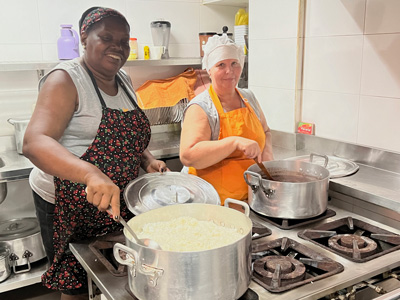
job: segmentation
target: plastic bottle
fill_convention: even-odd
[[[138,58],[138,49],[137,38],[130,38],[129,44],[130,46],[130,54],[128,58],[128,61],[135,60]]]
[[[150,50],[148,46],[145,46],[144,49],[144,59],[147,60],[150,58]]]

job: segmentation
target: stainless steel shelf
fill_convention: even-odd
[[[1,293],[37,283],[41,282],[41,275],[47,270],[48,266],[47,259],[45,260],[36,262],[34,266],[32,266],[31,270],[27,272],[23,273],[17,274],[12,273],[9,278],[4,281],[0,283],[0,293]]]
[[[168,66],[191,65],[201,65],[201,58],[199,57],[185,58],[187,57],[173,57],[168,59],[154,60],[145,60],[141,59],[129,61],[126,62],[125,67],[140,66],[156,67],[159,66]],[[14,62],[0,63],[0,72],[9,71],[30,71],[43,70],[50,69],[56,66],[60,61],[50,61],[46,62]]]
[[[249,1],[247,0],[203,0],[202,4],[203,3],[205,5],[213,5],[211,4],[218,5],[235,6],[239,6],[246,7],[249,5]]]

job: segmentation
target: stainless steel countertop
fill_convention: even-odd
[[[330,189],[389,209],[400,214],[400,173],[385,170],[355,161],[360,167],[357,173],[346,177],[330,179]],[[164,125],[160,125],[161,131],[157,126],[152,129],[152,137],[149,146],[150,151],[157,159],[165,159],[179,157],[180,130],[176,130],[163,132]],[[31,162],[23,156],[14,151],[0,153],[0,156],[6,164],[6,165],[0,169],[0,182],[5,181],[20,180],[28,177],[33,166]],[[296,156],[308,155],[313,150],[307,149],[296,150],[274,145],[273,150],[275,159],[283,159]],[[334,141],[323,141],[322,144],[330,144],[335,143]],[[322,149],[322,154],[332,154],[326,152]],[[341,153],[343,158],[346,158],[345,154]]]
[[[251,281],[250,288],[254,290],[258,295],[260,300],[273,299],[297,299],[310,300],[320,298],[332,292],[367,279],[373,276],[396,267],[400,266],[400,250],[398,250],[367,262],[361,263],[355,263],[320,247],[309,241],[304,240],[298,237],[297,233],[306,228],[350,216],[377,226],[395,233],[400,234],[400,230],[392,228],[347,211],[338,208],[333,206],[328,206],[336,212],[335,216],[315,223],[290,230],[282,230],[263,221],[257,216],[251,215],[259,222],[271,229],[273,235],[263,238],[267,240],[273,240],[278,238],[287,237],[297,241],[314,250],[340,263],[344,266],[344,271],[324,279],[281,293],[271,293],[266,290],[253,281]],[[108,300],[127,300],[132,298],[125,288],[128,278],[109,276],[109,272],[105,267],[91,252],[88,247],[88,242],[83,243],[74,243],[70,245],[70,249],[83,266],[97,286]]]
[[[28,178],[33,166],[29,159],[13,150],[7,150],[9,151],[0,152],[0,159],[4,161],[4,166],[0,168],[0,182],[6,182],[24,179]],[[180,131],[173,131],[169,132],[157,132],[153,133],[148,148],[153,155],[158,159],[166,159],[180,156],[179,154]]]
[[[12,181],[24,179],[28,178],[29,174],[33,167],[33,164],[24,156],[18,153],[14,150],[11,150],[0,153],[0,158],[4,161],[4,166],[0,168],[0,182]]]

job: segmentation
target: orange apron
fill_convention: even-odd
[[[220,197],[222,206],[226,198],[231,198],[241,200],[246,200],[248,195],[248,187],[243,176],[245,170],[254,163],[254,160],[246,157],[242,151],[236,150],[223,160],[216,164],[204,169],[189,168],[189,174],[193,174],[198,176],[212,184],[217,191]],[[245,107],[244,107],[224,113],[220,100],[211,85],[208,91],[215,106],[218,112],[220,120],[220,131],[218,141],[230,136],[238,136],[250,139],[256,141],[259,145],[260,149],[263,150],[265,145],[265,134],[261,123],[254,111],[246,99],[236,90],[244,101]]]

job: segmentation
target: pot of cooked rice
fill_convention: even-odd
[[[224,206],[195,203],[181,204],[159,208],[141,214],[128,221],[128,225],[133,229],[140,239],[148,238],[154,240],[161,246],[162,250],[153,249],[137,244],[132,238],[128,231],[124,230],[126,245],[118,243],[114,245],[114,256],[118,262],[128,266],[128,277],[130,290],[139,300],[148,299],[154,300],[163,299],[186,300],[192,299],[196,300],[211,299],[230,300],[239,298],[247,291],[251,278],[251,247],[252,223],[249,217],[249,208],[247,203],[227,198]],[[244,214],[234,209],[227,207],[230,202],[241,205],[246,210]]]

